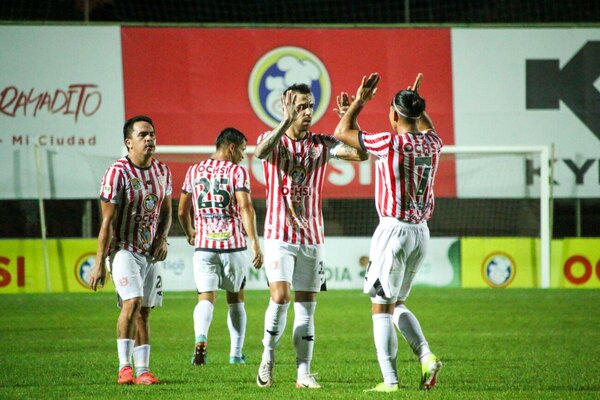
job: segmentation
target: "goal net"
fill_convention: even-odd
[[[434,216],[428,223],[432,237],[483,238],[533,238],[539,258],[538,269],[540,287],[550,287],[551,197],[549,148],[542,146],[444,146],[435,185],[436,201]],[[323,191],[323,209],[326,237],[370,238],[378,222],[373,200],[374,186],[374,164],[372,160],[361,163],[350,163],[338,160],[331,161]],[[211,156],[214,152],[214,146],[159,146],[156,153],[158,158],[169,164],[174,174],[175,189],[174,194],[178,197],[179,187],[189,166]],[[248,146],[246,158],[241,162],[251,173],[252,194],[260,235],[265,215],[265,193],[261,162],[252,156],[254,146]],[[183,235],[175,223],[172,233]]]

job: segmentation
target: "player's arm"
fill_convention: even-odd
[[[334,148],[334,155],[336,158],[348,161],[366,161],[369,157],[368,153],[359,146],[359,148],[355,148],[343,143]]]
[[[280,124],[269,133],[265,135],[255,148],[254,155],[261,159],[266,159],[273,149],[280,140],[283,135],[291,126],[298,117],[300,113],[300,105],[295,105],[296,94],[289,90],[286,94],[281,96],[284,117]]]
[[[377,90],[377,86],[381,77],[376,73],[372,73],[368,78],[363,76],[361,84],[354,100],[339,122],[334,133],[336,138],[346,144],[356,149],[361,149],[358,136],[359,132],[357,128],[357,118],[365,104],[373,98]]]
[[[351,104],[355,99],[354,95],[350,98],[347,92],[341,92],[340,95],[336,96],[337,107],[332,110],[338,115],[340,119],[345,115]],[[360,128],[357,121],[354,121],[353,129],[360,130]]]
[[[435,131],[433,123],[427,112],[423,111],[422,115],[420,117],[417,121],[417,129],[421,132],[430,130]],[[412,86],[408,87],[408,89],[413,91],[418,94],[423,76],[422,73],[418,73],[414,83]]]
[[[116,216],[116,205],[107,201],[101,200],[101,208],[102,220],[99,232],[97,250],[94,267],[92,269],[90,279],[90,286],[95,292],[98,287],[103,287],[105,282],[106,275],[105,262],[106,257],[108,256],[109,248],[113,233],[113,222]]]
[[[180,224],[183,229],[186,236],[187,240],[190,245],[194,245],[195,237],[195,231],[192,222],[192,218],[190,212],[192,208],[192,193],[182,191],[179,201],[178,212],[178,219]]]
[[[258,269],[262,266],[263,256],[259,243],[256,225],[256,216],[250,195],[247,191],[239,190],[234,193],[239,207],[242,223],[250,242],[252,253],[253,251],[253,258],[252,263],[254,268]]]
[[[153,242],[152,255],[156,261],[161,261],[165,260],[168,252],[168,245],[167,238],[170,230],[172,217],[172,197],[169,195],[164,198],[162,203],[159,215],[159,220],[156,234]]]

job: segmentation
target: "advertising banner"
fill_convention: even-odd
[[[539,256],[539,239],[529,238],[461,238],[461,264],[462,288],[533,288],[540,287],[538,274]]]
[[[324,271],[328,289],[362,289],[365,271],[369,261],[370,237],[351,238],[339,237],[327,237],[325,247],[325,256]],[[415,280],[415,286],[444,287],[460,287],[460,274],[459,270],[460,262],[459,243],[457,238],[432,238],[431,243],[431,250]],[[184,238],[171,238],[170,242],[168,259],[162,264],[163,272],[163,286],[166,291],[173,290],[195,290],[192,262],[193,249]],[[247,274],[246,289],[264,290],[268,289],[266,277],[264,269],[256,270],[249,268]]]
[[[552,251],[557,255],[553,257],[557,262],[554,263],[555,268],[551,269],[553,287],[566,288],[575,288],[596,289],[600,288],[600,239],[574,238],[566,238],[557,242]]]
[[[445,144],[454,144],[450,31],[446,29],[224,29],[207,28],[199,29],[126,27],[122,29],[123,67],[126,112],[128,116],[144,113],[155,117],[158,141],[161,145],[213,145],[216,137],[224,127],[233,126],[245,133],[253,146],[259,135],[277,125],[282,116],[280,94],[293,83],[307,83],[314,96],[313,131],[332,134],[339,119],[332,109],[336,107],[336,97],[343,91],[355,94],[363,76],[376,71],[383,77],[376,96],[359,118],[360,128],[372,132],[391,130],[388,114],[390,102],[396,92],[409,86],[420,71],[424,74],[422,92],[427,99],[429,113],[435,117],[436,127]],[[324,196],[329,198],[372,197],[374,182],[373,165],[361,163],[338,162],[329,167],[324,187]],[[436,188],[438,195],[452,196],[455,192],[453,170],[444,170]],[[264,197],[261,168],[251,168],[256,196]],[[174,185],[180,186],[187,166],[171,163],[174,173]],[[140,60],[146,60],[150,54],[153,62],[145,63],[140,74]]]
[[[15,293],[48,293],[48,283],[50,284],[50,292],[56,293],[63,292],[93,292],[89,286],[89,276],[95,260],[97,241],[93,239],[71,239],[47,240],[50,277],[47,281],[44,253],[41,240],[33,239],[25,239],[23,240],[0,240],[0,294]],[[115,290],[109,275],[104,288],[111,290]]]
[[[600,93],[598,83],[600,76],[600,29],[465,29],[452,29],[452,64],[454,89],[455,145],[513,146],[518,145],[555,145],[555,158],[553,195],[560,198],[600,197]],[[457,161],[458,188],[461,188],[460,176],[483,182],[503,182],[509,177],[521,183],[515,187],[531,186],[539,183],[539,162],[524,159],[515,168],[493,161],[479,168],[463,171]],[[476,197],[480,194],[475,186],[472,191],[458,191],[459,197]],[[490,198],[507,195],[494,189],[485,191]]]
[[[0,154],[4,167],[0,171],[0,199],[36,199],[40,193],[45,198],[89,198],[98,196],[101,178],[108,165],[124,152],[122,129],[124,115],[120,31],[120,27],[0,26],[0,138]]]

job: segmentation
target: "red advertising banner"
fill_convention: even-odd
[[[427,108],[444,143],[449,145],[454,143],[450,29],[261,29],[239,28],[232,29],[128,28],[122,28],[123,77],[126,117],[145,113],[155,120],[159,145],[212,145],[217,135],[224,127],[233,126],[245,133],[252,146],[259,135],[277,125],[280,114],[279,94],[293,83],[307,83],[311,88],[315,102],[313,132],[332,133],[339,118],[333,111],[336,97],[342,90],[354,94],[363,75],[378,71],[382,78],[376,97],[361,114],[359,122],[362,129],[371,132],[391,130],[388,115],[390,102],[395,93],[411,84],[419,71],[425,76],[420,91],[427,101]],[[355,163],[351,168],[329,167],[328,174],[338,174],[338,179],[326,179],[324,191],[325,198],[373,197],[373,183]],[[436,188],[438,196],[454,196],[456,191],[453,169],[439,172]],[[174,166],[174,188],[181,185],[186,168]],[[265,195],[253,171],[255,195]],[[346,179],[339,179],[339,173],[349,174]]]

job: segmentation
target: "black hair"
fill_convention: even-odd
[[[407,118],[414,119],[418,119],[426,107],[426,103],[424,99],[418,95],[415,91],[409,90],[400,90],[395,96],[393,100],[392,105],[398,113]]]
[[[299,84],[294,84],[288,87],[283,93],[284,95],[289,91],[291,91],[296,92],[302,94],[311,94],[311,90],[309,86],[307,84],[301,83]]]
[[[146,122],[150,124],[154,129],[154,125],[152,120],[150,117],[143,115],[139,115],[131,118],[126,121],[123,128],[123,138],[124,140],[133,138],[132,137],[133,127],[135,123],[140,122]]]
[[[242,144],[245,140],[247,143],[247,139],[244,134],[240,131],[231,127],[229,127],[222,130],[218,136],[215,143],[217,149],[232,143],[236,144],[238,146]]]

